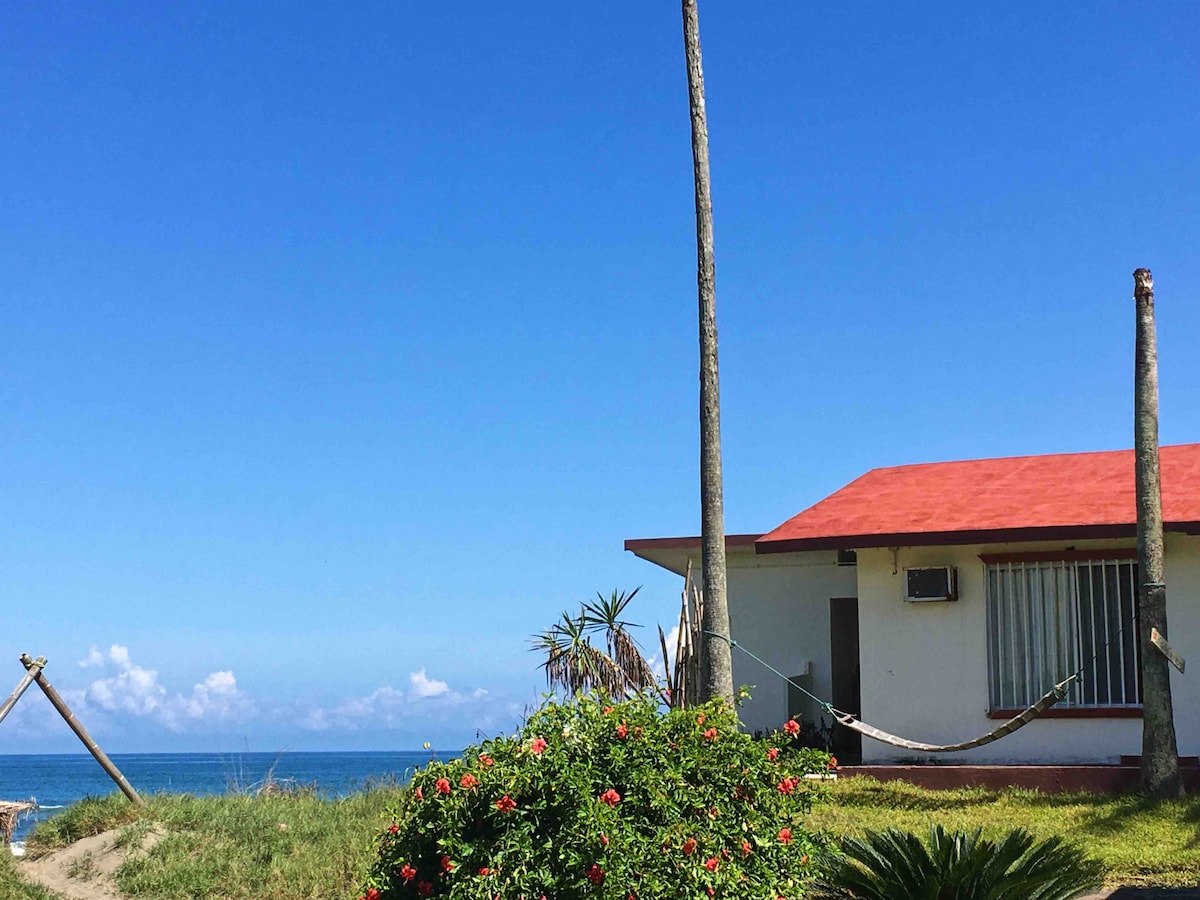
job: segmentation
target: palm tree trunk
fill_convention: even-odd
[[[1135,357],[1135,441],[1138,559],[1141,584],[1139,610],[1143,691],[1143,741],[1141,761],[1141,786],[1144,793],[1156,799],[1183,797],[1183,785],[1179,768],[1168,661],[1149,640],[1152,628],[1167,637],[1166,599],[1158,437],[1158,391],[1157,358],[1152,275],[1148,269],[1140,268],[1134,272],[1137,321]]]
[[[701,692],[701,699],[722,698],[732,706],[734,698],[726,578],[721,450],[720,445],[720,418],[712,212],[707,129],[697,4],[696,0],[683,0],[682,7],[690,106],[697,237],[700,360],[700,456],[702,581],[704,594]]]

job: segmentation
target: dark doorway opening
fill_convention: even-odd
[[[830,598],[831,675],[831,702],[836,709],[859,716],[861,711],[858,600],[853,598]],[[862,738],[858,732],[835,723],[832,737],[833,751],[841,763],[852,764],[862,762]]]

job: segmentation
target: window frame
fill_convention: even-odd
[[[996,640],[993,631],[989,573],[991,567],[1009,564],[1036,565],[1043,563],[1071,564],[1078,578],[1078,563],[1112,562],[1119,565],[1133,563],[1133,605],[1136,612],[1138,600],[1137,548],[1117,547],[1085,550],[1070,549],[1037,551],[980,553],[983,572],[986,633],[985,644],[988,679],[988,717],[994,719],[1006,719],[1020,714],[1025,708],[998,707],[993,704],[998,694],[994,682],[994,673],[998,664]],[[1063,719],[1074,718],[1141,718],[1144,711],[1141,702],[1134,704],[1057,705],[1041,714],[1041,718]],[[1134,666],[1140,671],[1141,642],[1134,632],[1133,655]],[[1140,694],[1140,674],[1134,674],[1138,680],[1137,689]]]

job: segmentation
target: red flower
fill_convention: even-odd
[[[621,797],[615,789],[610,788],[604,792],[599,797],[600,801],[614,808],[621,800]]]
[[[606,834],[601,833],[600,840],[603,846],[608,846],[610,841]]]
[[[794,777],[790,777],[783,779],[778,786],[778,790],[782,793],[786,795],[792,794],[799,783],[799,779]]]
[[[510,796],[505,795],[495,803],[496,808],[502,812],[509,812],[516,808],[516,803]]]
[[[585,872],[585,877],[594,884],[599,884],[603,882],[605,877],[605,871],[595,863]]]
[[[752,848],[748,840],[743,838],[741,842],[741,850],[744,855],[750,855],[752,852]]]
[[[809,864],[809,857],[806,853],[801,856],[800,863],[801,865],[806,866]]]
[[[790,719],[783,725],[783,730],[788,734],[794,736],[800,733],[801,727],[794,719]]]
[[[369,888],[366,892],[364,896],[364,900],[378,900],[380,893],[378,889],[374,888]]]
[[[779,755],[780,751],[778,748],[772,747],[767,752],[767,758],[771,761],[776,761]]]
[[[695,839],[689,837],[682,846],[682,850],[685,855],[691,855],[695,850],[697,846],[697,843]]]
[[[415,790],[415,795],[418,800],[423,800],[423,792],[422,788],[418,786]]]
[[[644,730],[642,726],[635,726],[634,732],[636,736],[641,736]]]
[[[778,839],[781,843],[786,845],[791,843],[793,838],[790,828],[784,827],[778,832]]]
[[[492,758],[486,754],[480,754],[478,758],[479,763],[485,767],[489,768],[493,766],[494,762],[493,758]]]
[[[713,740],[717,737],[718,733],[717,729],[715,727],[711,727],[703,733],[703,737],[707,740]]]
[[[548,747],[547,742],[540,736],[532,739],[529,748],[535,755],[539,755]]]
[[[837,769],[839,765],[838,761],[836,756],[832,756],[827,764],[827,769],[832,770]]]
[[[387,829],[389,833],[393,834],[397,834],[400,829],[397,823],[393,822]]]
[[[619,739],[624,739],[628,732],[627,727],[625,723],[621,723],[616,727],[615,731]]]
[[[478,871],[479,876],[487,876],[491,874],[491,870],[487,866],[481,867]]]
[[[472,774],[468,773],[463,775],[460,781],[460,784],[463,788],[470,789],[478,784],[478,779]]]
[[[417,874],[417,870],[407,863],[400,869],[400,874],[406,882],[413,880]]]
[[[611,714],[614,710],[613,706],[609,705],[604,707],[602,711],[603,715],[607,716],[607,715]]]
[[[706,892],[710,898],[715,896],[715,889],[711,886],[706,886]]]
[[[705,862],[705,868],[710,872],[715,872],[719,865],[719,859],[716,857],[710,857]]]
[[[448,873],[455,868],[455,864],[452,862],[450,857],[445,855],[441,857],[440,864],[442,871]]]
[[[432,895],[433,889],[433,883],[426,881],[419,882],[417,887],[419,895],[424,897]]]
[[[442,794],[449,794],[451,791],[451,785],[448,779],[444,778],[438,778],[435,784],[436,790]]]

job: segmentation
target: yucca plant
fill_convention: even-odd
[[[1069,900],[1102,885],[1104,865],[1056,836],[1037,843],[1028,831],[1016,829],[996,841],[981,838],[981,831],[948,833],[939,825],[932,825],[928,847],[916,834],[895,829],[867,833],[863,838],[846,838],[843,843],[844,857],[835,861],[822,886],[826,896],[851,897],[860,900]]]
[[[665,696],[652,667],[629,630],[640,626],[622,619],[626,608],[637,594],[639,589],[628,592],[614,590],[608,599],[598,592],[596,601],[584,603],[577,617],[564,612],[558,622],[532,639],[532,650],[547,654],[543,665],[550,688],[560,688],[570,695],[600,690],[617,699],[623,699],[641,691],[652,691],[665,701]],[[593,645],[591,635],[603,633],[604,647]]]

